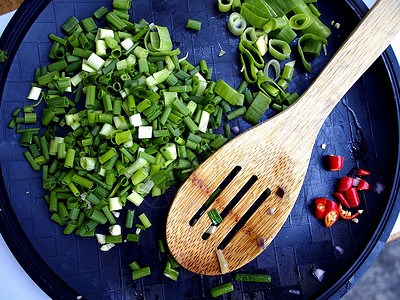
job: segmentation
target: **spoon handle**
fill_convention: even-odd
[[[309,88],[295,104],[287,109],[288,113],[286,115],[298,120],[299,125],[305,125],[309,128],[311,124],[318,131],[332,110],[350,88],[383,52],[400,31],[400,0],[378,0],[359,24]],[[295,115],[304,116],[300,118]]]

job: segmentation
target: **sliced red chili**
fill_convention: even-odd
[[[345,211],[342,207],[342,205],[340,202],[339,207],[339,211],[340,217],[342,217],[344,219],[349,220],[355,218],[361,214],[358,212],[352,215],[350,211],[346,210]]]
[[[315,217],[320,220],[321,220],[325,217],[326,207],[324,204],[320,203],[319,202],[316,206],[315,213]]]
[[[341,192],[334,192],[333,194],[340,202],[342,204],[348,208],[350,208],[350,206],[348,202],[345,197],[345,195]]]
[[[327,200],[326,206],[325,219],[325,223],[326,227],[330,227],[338,220],[339,216],[339,210],[336,202],[329,200]]]
[[[345,197],[347,201],[351,208],[352,207],[357,207],[360,203],[360,202],[357,190],[355,187],[349,189],[344,192],[345,196]]]
[[[357,176],[363,176],[370,175],[370,172],[363,169],[358,169],[356,173]]]
[[[327,161],[328,169],[331,171],[337,171],[342,169],[344,162],[344,158],[340,156],[330,155],[328,156],[327,157]]]
[[[369,183],[362,179],[361,180],[360,178],[359,183],[357,186],[357,190],[368,190],[369,188]]]
[[[315,199],[315,204],[318,205],[320,203],[322,203],[325,207],[327,199],[326,197],[322,197],[320,198]]]
[[[350,177],[343,177],[339,179],[338,186],[338,190],[339,192],[343,192],[351,188],[352,188],[354,179]]]

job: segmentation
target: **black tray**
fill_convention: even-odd
[[[235,291],[223,298],[232,299],[340,298],[356,283],[374,261],[383,247],[399,214],[400,205],[397,201],[399,189],[398,169],[399,115],[399,66],[390,47],[344,97],[326,121],[317,139],[306,179],[299,198],[287,221],[273,242],[263,254],[240,270],[244,272],[264,272],[272,275],[272,284],[234,283]],[[51,44],[46,36],[51,33],[62,35],[60,27],[72,14],[79,19],[86,18],[102,4],[110,9],[112,1],[66,0],[25,0],[14,16],[0,40],[0,48],[10,52],[6,63],[0,65],[0,91],[1,99],[0,140],[1,184],[0,205],[0,230],[13,254],[33,280],[53,299],[73,299],[80,295],[89,299],[193,299],[210,298],[209,288],[232,280],[232,274],[210,277],[197,275],[182,269],[178,282],[173,282],[162,275],[166,259],[158,251],[156,239],[163,236],[167,211],[175,193],[172,189],[160,199],[147,199],[137,212],[145,211],[152,219],[154,226],[143,234],[139,245],[119,245],[108,252],[100,252],[95,238],[78,238],[74,235],[64,236],[59,226],[52,222],[43,195],[39,173],[33,172],[24,160],[18,136],[6,127],[13,109],[26,103],[34,68],[48,64],[47,54]],[[196,65],[203,58],[214,69],[213,80],[221,78],[237,88],[241,81],[238,63],[237,40],[226,29],[227,14],[218,13],[215,0],[159,1],[134,1],[131,13],[135,22],[143,18],[158,25],[168,26],[175,46],[181,48],[183,54],[189,53],[188,60]],[[371,190],[362,194],[360,207],[366,210],[360,217],[359,225],[342,219],[328,229],[312,216],[311,205],[314,198],[324,196],[331,197],[337,177],[352,175],[358,166],[373,172],[368,179],[372,185],[382,183],[386,188],[382,195]],[[319,0],[317,6],[322,13],[322,19],[327,25],[333,20],[341,24],[340,30],[332,29],[327,56],[322,56],[313,62],[313,71],[305,76],[300,67],[290,88],[302,91],[310,84],[368,9],[360,0],[336,1]],[[325,171],[322,156],[336,153],[345,157],[345,167],[339,172]],[[131,280],[128,264],[136,259],[143,266],[151,265],[152,275],[136,281]],[[187,18],[202,20],[202,30],[196,34],[184,28]],[[327,271],[321,284],[311,276],[311,270],[315,266]],[[231,123],[240,126],[242,131],[251,127],[240,119]],[[337,244],[346,251],[342,256],[333,250]],[[301,296],[294,296],[289,293],[291,289],[301,291]],[[219,44],[227,53],[219,58]],[[273,112],[267,112],[263,120],[271,116]],[[328,145],[324,151],[321,144]]]

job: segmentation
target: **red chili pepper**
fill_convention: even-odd
[[[325,223],[326,227],[330,227],[338,220],[339,216],[339,212],[338,207],[336,202],[329,200],[327,200],[326,206],[325,219]]]
[[[321,205],[322,203],[325,207],[326,205],[327,198],[326,197],[322,197],[320,198],[316,198],[315,200],[315,204],[317,205],[321,203]]]
[[[340,156],[330,155],[326,157],[328,158],[327,159],[328,169],[331,171],[337,171],[342,169],[344,161],[344,158]]]
[[[351,188],[352,188],[354,179],[350,177],[343,177],[339,179],[338,186],[338,190],[339,192],[343,192]]]
[[[351,208],[352,207],[357,207],[360,203],[360,202],[357,190],[355,187],[349,189],[344,192],[345,196],[345,197],[347,201]]]
[[[350,208],[350,206],[343,193],[341,192],[334,192],[333,194],[340,202],[342,204],[348,208]]]
[[[368,190],[369,188],[369,183],[362,179],[361,180],[360,178],[359,183],[357,187],[357,190]]]
[[[316,206],[315,213],[315,217],[320,220],[322,220],[323,219],[325,215],[326,207],[324,204],[320,203],[319,202]]]
[[[355,218],[361,214],[358,212],[353,215],[352,215],[350,211],[345,210],[342,208],[342,204],[339,204],[339,211],[340,217],[342,217],[344,219],[349,220]]]
[[[357,176],[363,176],[370,175],[370,172],[362,169],[358,169],[356,173]]]

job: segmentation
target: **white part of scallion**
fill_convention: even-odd
[[[147,180],[142,187],[142,191],[140,191],[146,194],[150,193],[150,192],[154,185],[154,182],[151,180]]]
[[[111,197],[113,198],[109,198],[109,207],[110,211],[122,210],[121,209],[123,208],[120,202],[120,201],[119,197]]]
[[[113,30],[101,28],[98,31],[98,39],[105,39],[105,37],[110,37],[114,38],[114,34]]]
[[[122,232],[121,227],[119,224],[116,224],[109,227],[109,229],[110,235],[115,236],[121,235]]]
[[[120,216],[120,212],[116,211],[112,211],[111,213],[113,214],[115,218],[119,218]]]
[[[73,115],[65,115],[65,123],[69,126],[70,126],[75,122],[74,117]]]
[[[177,92],[174,92],[164,91],[164,98],[165,106],[167,107],[172,105],[172,104],[178,96]]]
[[[97,71],[101,69],[104,65],[105,64],[105,60],[101,58],[101,57],[94,53],[92,53],[89,57],[87,61],[87,64]]]
[[[135,55],[131,54],[126,58],[127,64],[128,62],[128,67],[131,67],[135,65],[137,60]]]
[[[30,91],[27,97],[27,99],[32,100],[38,100],[41,94],[42,89],[38,87],[33,86]]]
[[[219,263],[221,269],[221,273],[224,274],[229,272],[229,268],[228,263],[224,257],[222,250],[219,249],[216,251]]]
[[[296,61],[297,60],[292,60],[294,61],[291,61],[285,64],[285,66],[288,66],[294,68]]]
[[[207,234],[211,234],[210,235],[214,233],[217,228],[218,227],[214,225],[210,225],[208,229],[207,229],[205,233]]]
[[[128,200],[134,204],[134,205],[139,206],[143,202],[144,198],[138,194],[138,193],[133,190],[132,191],[132,192],[129,196],[128,194],[127,200]]]
[[[91,171],[95,169],[96,162],[96,158],[88,157],[81,157],[80,160],[80,166],[87,171]]]
[[[199,131],[203,132],[204,133],[206,132],[209,121],[210,114],[207,111],[203,110],[201,116],[199,124]]]
[[[123,147],[128,149],[132,147],[134,143],[133,140],[131,140],[129,141],[124,143],[123,146]]]
[[[170,162],[176,160],[178,155],[177,153],[177,149],[175,144],[173,143],[169,143],[167,144],[161,148],[161,152],[167,161],[167,162],[169,161]]]
[[[157,84],[156,79],[151,75],[145,79],[147,80],[145,81],[147,86],[149,89],[153,89]]]
[[[97,40],[96,43],[96,54],[103,57],[107,56],[107,48],[106,44],[104,40]]]
[[[97,71],[97,70],[93,68],[87,63],[87,59],[83,59],[82,62],[82,71],[85,71],[89,73],[93,73]]]
[[[77,86],[81,81],[82,83],[83,78],[80,75],[80,73],[78,73],[71,78],[71,83],[73,86]]]
[[[111,136],[115,131],[116,130],[111,124],[105,123],[99,133],[101,135],[105,136],[106,138],[110,138]]]
[[[125,99],[127,96],[128,95],[126,91],[124,90],[120,90],[119,92],[122,98]]]
[[[70,126],[72,130],[75,130],[81,126],[80,122],[77,121],[75,122]]]
[[[147,139],[152,138],[152,126],[141,126],[139,127],[138,128],[138,138],[141,139]]]
[[[267,53],[268,49],[268,36],[266,35],[262,35],[257,39],[256,43],[257,47],[260,52],[261,56],[263,56]]]
[[[118,70],[122,70],[127,68],[128,67],[128,63],[127,63],[126,59],[121,59],[123,60],[119,60],[116,64],[116,69]]]
[[[120,43],[122,47],[126,50],[129,50],[134,44],[132,40],[128,38],[127,38]]]
[[[115,116],[113,119],[115,127],[120,130],[125,130],[127,129],[127,125],[128,125],[124,116]]]
[[[110,244],[105,244],[101,247],[100,248],[101,251],[106,252],[108,251],[116,245],[112,243],[108,243]]]
[[[127,168],[124,174],[127,178],[129,178],[137,171],[141,168],[147,165],[148,164],[147,160],[142,157],[139,157],[134,163]],[[140,148],[139,151],[140,153]]]
[[[97,241],[100,245],[104,245],[106,242],[106,236],[103,234],[95,233],[95,234]]]
[[[193,76],[195,76],[199,79],[199,83],[198,88],[195,94],[195,96],[203,96],[208,84],[204,77],[198,72]]]
[[[136,113],[138,114],[135,114],[129,117],[129,120],[132,125],[136,127],[138,127],[142,126],[142,121],[140,113]]]
[[[102,166],[101,165],[99,172],[98,170],[98,175],[103,177],[107,176],[106,175],[107,170]]]

